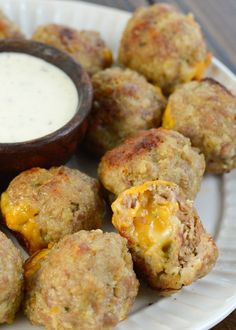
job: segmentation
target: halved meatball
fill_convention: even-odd
[[[135,266],[141,275],[148,281],[149,285],[163,294],[167,294],[180,289],[182,286],[190,284],[197,279],[204,276],[211,270],[215,263],[218,255],[217,249],[211,236],[205,232],[197,213],[193,207],[191,201],[186,200],[178,186],[174,183],[163,181],[150,181],[142,185],[130,188],[119,195],[117,199],[112,205],[113,214],[112,222],[122,236],[127,238],[129,247],[132,255]]]
[[[211,56],[207,49],[199,26],[194,19],[192,14],[185,15],[177,10],[174,6],[163,3],[144,8],[140,8],[133,14],[126,27],[121,42],[119,53],[119,59],[122,64],[141,73],[150,81],[160,86],[164,92],[168,94],[173,91],[174,87],[179,84],[194,79],[201,79],[205,69],[209,64],[211,60]]]
[[[98,181],[77,170],[62,166],[60,167],[54,167],[48,170],[40,168],[34,168],[23,172],[12,181],[6,191],[2,194],[1,201],[2,214],[7,227],[15,232],[23,239],[30,254],[49,245],[47,244],[56,242],[67,234],[73,233],[83,229],[90,230],[100,228],[104,213],[104,204],[100,194],[100,186]]]
[[[86,141],[88,150],[96,154],[101,155],[120,144],[125,138],[135,135],[138,131],[160,126],[162,115],[166,105],[166,101],[159,88],[155,87],[147,82],[145,78],[132,70],[113,67],[99,72],[93,76],[92,80],[94,91],[94,98],[93,105],[90,117]]]
[[[26,315],[33,324],[45,326],[47,330],[68,329],[75,329],[104,330],[112,329],[117,323],[125,318],[129,312],[136,297],[139,285],[133,270],[132,259],[126,244],[126,240],[116,233],[104,233],[100,230],[89,232],[83,231],[67,236],[49,250],[43,250],[29,259],[25,266],[26,293],[25,308]]]
[[[192,148],[190,140],[179,133],[174,131],[158,128],[140,132],[135,137],[128,139],[121,145],[106,153],[101,160],[98,170],[99,176],[102,183],[107,190],[116,195],[130,187],[141,184],[147,181],[159,179],[172,181],[178,184],[188,198],[194,199],[200,187],[205,168],[205,163],[203,155],[199,154],[198,149]]]
[[[20,253],[17,249],[13,244],[10,239],[8,239],[4,233],[0,232],[0,323],[10,323],[14,320],[15,314],[19,308],[22,299],[23,291],[23,260]]]
[[[216,81],[208,78],[198,82],[197,81],[188,83],[181,86],[170,96],[166,110],[163,119],[163,127],[175,130],[190,138],[192,145],[199,148],[204,155],[206,160],[206,165],[207,171],[214,173],[220,173],[227,172],[236,167],[236,96],[232,95],[227,89]]]
[[[0,11],[0,39],[17,38],[24,38],[24,36],[22,32],[20,30],[17,25],[7,18],[1,10]]]
[[[79,61],[88,74],[91,75],[103,69],[111,66],[112,62],[112,55],[111,50],[106,47],[105,43],[98,32],[94,31],[85,30],[79,31],[68,27],[63,25],[53,24],[49,24],[38,27],[33,34],[32,39],[55,47],[64,51],[70,54],[75,60]]]

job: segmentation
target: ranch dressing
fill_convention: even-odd
[[[38,138],[53,132],[61,127],[69,121],[75,113],[79,101],[76,88],[70,77],[57,67],[39,58],[27,54],[10,52],[0,53],[0,143],[5,143],[20,142]]]

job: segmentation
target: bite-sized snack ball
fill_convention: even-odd
[[[158,181],[149,181],[142,185],[131,188],[121,193],[117,199],[112,205],[112,209],[114,213],[112,221],[122,236],[127,238],[129,247],[132,255],[135,266],[140,273],[148,282],[150,286],[165,294],[181,289],[182,286],[191,284],[194,281],[206,275],[211,270],[215,263],[218,255],[218,250],[211,236],[205,232],[197,213],[193,207],[191,201],[184,198],[182,192],[176,184],[170,182]]]
[[[32,253],[49,245],[47,244],[56,242],[66,235],[83,229],[87,230],[99,228],[101,224],[104,213],[104,204],[100,194],[100,186],[98,181],[77,170],[62,166],[60,167],[54,167],[48,170],[40,168],[33,168],[23,172],[12,181],[6,191],[2,194],[1,201],[1,207],[4,220],[8,228],[17,233],[24,241],[29,253]]]
[[[10,239],[8,239],[4,233],[0,232],[0,323],[11,323],[13,320],[18,309],[19,308],[23,292],[23,260],[18,250],[13,244]]]
[[[24,36],[16,24],[11,21],[5,16],[1,10],[0,11],[0,39],[15,38],[24,38]]]
[[[89,126],[87,134],[87,141],[88,149],[100,155],[120,144],[126,138],[132,136],[139,131],[148,129],[153,127],[157,127],[161,125],[161,117],[166,105],[166,101],[159,88],[155,87],[147,82],[145,78],[134,71],[127,69],[115,68],[111,68],[99,72],[93,76],[92,80],[94,91],[94,98],[93,107],[91,112]]]
[[[66,26],[55,24],[48,24],[39,27],[36,29],[32,37],[33,40],[47,44],[53,46],[66,52],[70,54],[75,60],[79,61],[88,74],[91,75],[105,68],[110,67],[113,61],[112,58],[112,54],[111,50],[107,48],[105,43],[98,32],[94,31],[84,30],[80,31],[70,28]]]
[[[179,185],[185,194],[190,199],[194,199],[200,187],[205,167],[205,163],[203,155],[199,154],[198,149],[192,148],[190,140],[179,133],[174,131],[159,128],[140,132],[135,137],[128,139],[121,145],[106,153],[100,162],[98,171],[100,179],[106,189],[115,195],[133,186],[141,184],[147,181],[159,179],[172,181]]]
[[[120,62],[146,76],[148,80],[159,85],[165,93],[169,94],[174,88],[178,84],[192,80],[202,78],[205,69],[209,64],[211,60],[211,56],[206,47],[199,24],[194,19],[192,14],[184,15],[171,5],[163,3],[144,8],[139,8],[130,19],[123,34],[119,52],[119,58]]]
[[[47,330],[81,329],[86,330],[110,330],[120,321],[127,317],[138,291],[139,284],[133,269],[132,259],[126,244],[126,240],[116,233],[104,233],[100,230],[90,232],[82,231],[65,237],[50,250],[43,250],[34,256],[26,263],[25,270],[26,290],[25,313],[33,324],[45,326]]]
[[[163,119],[163,127],[175,130],[190,138],[193,146],[198,147],[205,156],[206,162],[206,167],[209,172],[216,173],[220,173],[227,172],[236,167],[236,96],[232,95],[226,88],[214,80],[209,78],[201,81],[190,82],[179,87],[170,98]]]

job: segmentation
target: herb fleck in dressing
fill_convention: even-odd
[[[69,121],[75,113],[79,101],[76,88],[70,77],[57,67],[39,58],[26,54],[20,53],[2,52],[0,56],[0,143],[15,142],[21,142],[41,137],[53,132],[61,127]]]

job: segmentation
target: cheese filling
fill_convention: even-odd
[[[162,181],[154,181],[152,182],[148,182],[143,185],[134,187],[122,193],[112,205],[112,208],[114,213],[112,221],[115,227],[125,235],[128,239],[146,250],[147,253],[154,250],[162,256],[164,256],[171,244],[173,232],[173,224],[172,217],[176,216],[176,214],[179,208],[178,203],[170,201],[156,202],[154,196],[154,192],[151,191],[151,184],[164,184],[170,185],[172,184]],[[123,202],[124,197],[127,201],[129,198],[135,200],[135,205],[129,205],[125,211]]]
[[[1,208],[3,216],[5,219],[6,224],[8,228],[22,235],[26,241],[29,246],[29,250],[34,252],[40,249],[45,246],[45,244],[41,236],[39,226],[35,220],[35,218],[39,211],[24,201],[20,201],[17,205],[12,205],[9,200],[8,193],[4,192],[1,197]]]

